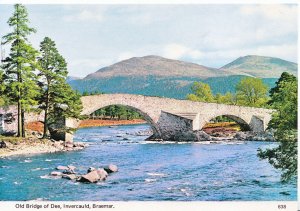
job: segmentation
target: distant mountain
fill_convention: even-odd
[[[262,78],[279,78],[282,72],[288,72],[297,76],[297,64],[295,63],[284,60],[277,58],[261,56],[249,55],[248,56],[240,57],[232,62],[220,68],[220,69],[225,71],[229,73],[229,74],[240,75],[245,75],[257,77]]]
[[[82,79],[79,77],[71,76],[67,76],[67,77],[66,81],[69,82],[76,80]]]
[[[127,60],[122,61],[107,67],[102,68],[96,72],[89,75],[83,79],[107,78],[121,76],[145,76],[174,77],[195,77],[204,78],[224,76],[233,75],[232,73],[213,68],[206,67],[198,64],[181,61],[177,60],[167,59],[159,56],[155,56],[151,55],[151,56],[138,57],[134,57]]]
[[[73,77],[68,77],[68,83],[75,89],[82,93],[85,91],[90,92],[99,91],[107,93],[126,93],[168,97],[181,99],[185,99],[187,94],[191,93],[190,89],[194,81],[201,81],[209,84],[214,94],[218,93],[234,92],[236,84],[243,78],[247,76],[262,78],[269,88],[273,87],[283,71],[297,75],[297,64],[276,58],[257,56],[249,56],[241,57],[226,65],[219,69],[212,68],[192,63],[168,59],[157,56],[146,56],[144,57],[136,57],[116,63],[110,66],[99,69],[98,71],[89,75],[82,79],[77,79]]]

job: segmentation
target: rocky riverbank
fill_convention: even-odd
[[[190,131],[178,132],[170,136],[163,140],[158,138],[154,135],[150,136],[145,140],[148,141],[157,141],[161,142],[165,141],[174,142],[209,142],[216,143],[220,142],[251,141],[268,141],[273,142],[277,140],[275,140],[273,131],[256,132],[248,131],[242,131],[218,130],[218,132],[208,132],[208,133],[202,130],[198,130],[194,131]]]
[[[58,141],[45,139],[31,138],[26,138],[20,139],[22,138],[8,137],[4,137],[0,138],[0,158],[17,155],[28,155],[32,154],[51,153],[80,150],[86,147],[88,145],[87,144],[80,142],[70,143],[66,143],[63,141]]]

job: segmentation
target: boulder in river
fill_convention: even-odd
[[[96,170],[98,171],[94,171],[98,174],[99,178],[100,181],[106,180],[106,179],[108,175],[107,170],[106,172],[103,168],[99,168],[99,169]]]
[[[89,173],[96,170],[97,169],[93,167],[89,167],[87,171],[87,173]]]
[[[72,165],[68,165],[67,167],[71,170],[73,171],[77,168],[76,167]]]
[[[91,171],[90,173],[80,176],[82,177],[78,180],[81,182],[92,183],[96,183],[99,179],[100,181],[100,177],[98,173],[96,172],[98,171]]]
[[[76,180],[77,178],[78,177],[74,174],[63,174],[62,177],[63,178],[71,180]]]
[[[108,173],[113,173],[118,171],[118,167],[116,165],[112,164],[109,165],[105,167],[104,166],[104,170]]]
[[[62,172],[54,171],[53,171],[49,174],[52,176],[61,176],[64,174]]]
[[[75,174],[75,171],[70,169],[65,169],[67,170],[63,170],[63,174]]]
[[[70,169],[66,166],[58,166],[57,165],[56,170],[67,170]]]

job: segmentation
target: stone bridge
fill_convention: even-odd
[[[124,105],[134,109],[144,116],[145,120],[151,125],[154,134],[153,139],[171,140],[178,135],[187,132],[200,131],[204,125],[214,118],[222,115],[227,116],[236,121],[236,122],[254,132],[264,132],[271,117],[272,110],[260,108],[238,106],[212,103],[196,102],[185,100],[181,100],[166,98],[137,95],[127,94],[102,94],[100,95],[85,96],[81,98],[83,105],[82,115],[88,115],[101,108],[113,105]],[[80,122],[73,119],[67,119],[65,123],[67,127],[75,128],[78,127]],[[72,140],[72,134],[67,134],[64,140]]]

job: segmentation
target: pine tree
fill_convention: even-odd
[[[285,72],[284,72],[276,83],[276,86],[270,90],[270,94],[271,100],[269,101],[269,105],[276,110],[272,115],[272,118],[268,125],[268,127],[275,129],[274,136],[279,142],[279,146],[274,148],[264,150],[260,149],[258,154],[260,158],[264,159],[268,159],[269,163],[273,165],[274,167],[282,170],[282,180],[287,181],[297,176],[297,131],[298,125],[297,121],[298,101],[298,85],[297,78],[294,76]]]
[[[13,31],[4,36],[3,37],[3,44],[11,44],[10,53],[8,57],[4,59],[3,64],[3,68],[5,72],[4,78],[5,90],[6,96],[10,98],[11,101],[16,103],[18,107],[18,136],[25,137],[25,133],[24,122],[25,124],[24,115],[25,111],[29,111],[33,105],[34,105],[38,102],[35,99],[38,94],[38,88],[36,83],[37,77],[34,73],[36,66],[36,59],[38,52],[32,47],[27,38],[30,34],[35,32],[35,29],[28,26],[29,21],[28,16],[27,10],[22,4],[17,4],[14,6],[15,10],[12,16],[8,21],[8,25],[13,28]]]
[[[79,94],[74,92],[71,88],[67,83],[66,80],[68,72],[67,69],[67,64],[65,60],[59,53],[54,42],[50,38],[46,37],[40,44],[40,50],[41,56],[38,60],[39,67],[40,71],[39,75],[41,78],[39,82],[39,86],[41,87],[41,96],[39,99],[40,108],[43,109],[45,114],[44,119],[44,131],[43,135],[44,139],[47,136],[48,126],[54,123],[62,118],[66,118],[70,117],[79,118],[82,107]]]
[[[4,72],[1,68],[0,66],[0,106],[3,106],[5,103],[4,92],[5,88],[4,83]]]

